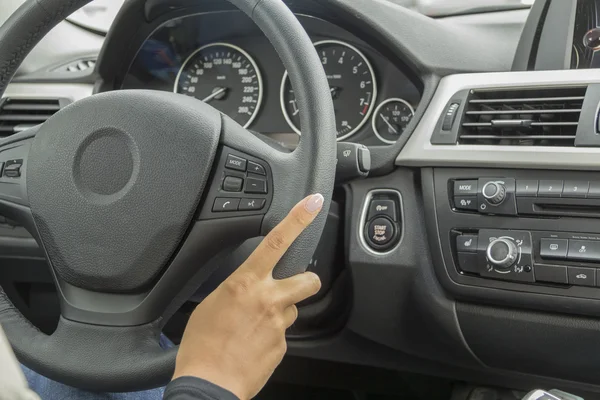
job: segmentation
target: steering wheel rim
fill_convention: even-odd
[[[136,391],[166,384],[173,372],[176,349],[161,350],[157,339],[166,320],[213,271],[196,267],[219,255],[219,251],[255,236],[264,235],[285,217],[290,208],[305,195],[319,192],[326,198],[322,213],[289,250],[275,270],[274,277],[283,278],[305,271],[322,233],[333,190],[336,157],[335,118],[327,80],[314,46],[292,11],[280,0],[227,0],[252,18],[277,50],[289,74],[300,104],[303,133],[299,146],[293,153],[281,153],[204,103],[184,96],[150,91],[119,91],[93,96],[65,108],[42,125],[0,141],[0,163],[6,158],[21,160],[22,174],[18,177],[0,177],[0,213],[25,225],[44,249],[59,292],[62,314],[55,332],[48,336],[39,332],[13,305],[0,289],[0,321],[20,361],[48,377],[69,385],[95,391]],[[51,28],[91,0],[27,0],[0,29],[0,95],[27,54]],[[140,201],[125,204],[127,199],[141,199],[151,186],[161,199],[171,199],[176,188],[183,204],[172,212],[164,205],[150,204],[174,219],[175,229],[164,234],[148,223],[143,232],[134,230],[146,246],[155,245],[161,250],[143,260],[149,271],[131,268],[140,256],[126,245],[112,244],[113,258],[83,245],[78,255],[63,243],[101,238],[114,224],[116,237],[125,241],[129,240],[123,220],[106,211],[117,210],[122,217],[126,212],[167,226],[170,222],[153,216]],[[232,155],[263,165],[270,193],[265,195],[265,211],[246,212],[237,217],[224,218],[214,215],[225,165]],[[152,149],[164,145],[190,173],[167,186],[172,170],[167,159]],[[60,215],[91,213],[90,221],[72,218],[66,228],[53,218],[48,198],[67,202],[56,212]],[[176,132],[170,141],[162,140],[152,126],[162,122],[151,113],[163,113]],[[109,149],[129,161],[110,163],[111,180],[97,170]],[[152,154],[162,169],[148,172],[147,154]],[[136,124],[123,122],[131,111],[137,114]],[[103,269],[93,255],[112,263]],[[111,116],[94,112],[112,106]],[[92,224],[95,220],[107,224],[103,230]],[[245,179],[256,176],[244,171]],[[164,243],[155,243],[160,233]]]

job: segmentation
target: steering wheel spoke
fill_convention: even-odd
[[[31,145],[40,127],[36,127],[26,130],[0,141],[0,215],[17,222],[24,226],[37,238],[37,234],[30,207],[27,189],[27,177],[26,168]]]
[[[270,208],[275,190],[273,177],[273,172],[279,164],[279,159],[284,155],[269,146],[255,135],[247,131],[229,118],[224,116],[222,126],[222,142],[216,157],[216,161],[213,171],[211,184],[206,193],[203,206],[199,214],[199,220],[223,219],[265,215]]]

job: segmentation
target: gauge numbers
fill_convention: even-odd
[[[369,61],[359,49],[347,43],[334,40],[328,40],[314,43],[326,73],[334,106],[337,126],[337,140],[342,140],[348,138],[360,130],[368,120],[373,110],[377,94],[377,86],[374,71]],[[283,78],[280,95],[282,110],[289,125],[296,133],[300,134],[300,111],[295,94],[286,71]]]
[[[227,115],[246,128],[253,122],[257,115],[261,105],[263,96],[263,87],[262,78],[258,66],[249,54],[239,47],[226,43],[213,43],[202,47],[195,51],[186,59],[177,76],[174,91],[183,94],[197,98],[211,105],[221,112]]]
[[[372,122],[374,132],[379,139],[385,143],[393,145],[404,131],[414,115],[414,108],[406,101],[399,98],[392,98],[384,101],[375,110]]]

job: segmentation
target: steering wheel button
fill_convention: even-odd
[[[245,189],[245,193],[256,194],[266,194],[268,193],[267,188],[267,184],[266,180],[254,178],[247,178],[246,181]]]
[[[240,199],[226,198],[217,198],[213,206],[213,212],[228,212],[237,211],[239,207],[240,203]]]
[[[17,178],[21,176],[21,174],[22,160],[14,160],[6,162],[3,173],[5,177],[13,178]]]
[[[246,171],[247,164],[247,160],[244,159],[233,155],[229,154],[226,161],[226,168],[241,171]]]
[[[260,175],[266,176],[266,172],[265,168],[261,165],[257,163],[250,161],[248,163],[248,172],[249,172]]]
[[[242,190],[243,184],[243,179],[238,177],[226,176],[223,182],[223,190],[229,192],[239,192]]]
[[[239,211],[255,211],[263,209],[264,205],[265,205],[266,201],[265,199],[242,199],[239,206]]]

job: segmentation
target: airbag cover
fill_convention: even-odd
[[[91,290],[110,292],[128,292],[141,290],[156,277],[172,256],[188,228],[197,208],[214,160],[221,129],[221,115],[209,106],[192,98],[169,93],[148,91],[119,91],[89,97],[58,112],[43,125],[33,143],[27,166],[27,188],[32,211],[43,245],[58,276],[73,285]]]

